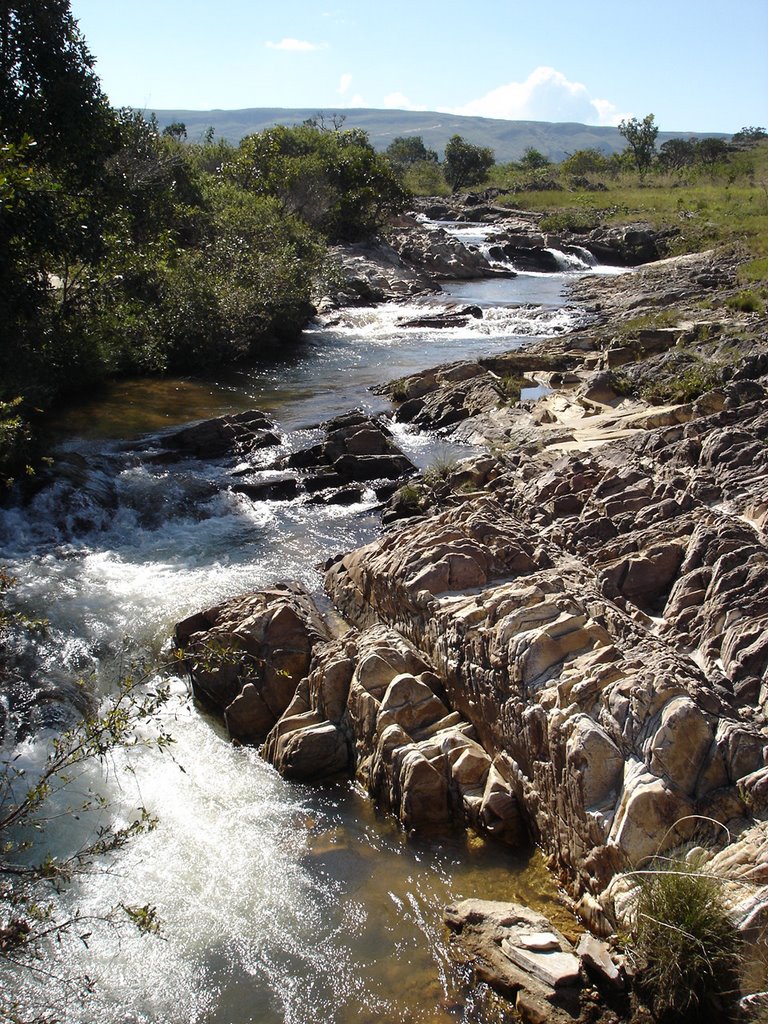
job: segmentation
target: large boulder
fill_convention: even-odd
[[[224,717],[231,735],[242,742],[260,743],[291,702],[298,685],[308,672],[314,645],[328,639],[328,631],[308,593],[298,586],[276,585],[272,589],[236,598],[185,619],[176,625],[175,640],[190,678],[195,696]]]

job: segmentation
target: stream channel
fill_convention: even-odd
[[[73,935],[42,972],[0,969],[0,982],[24,1008],[46,1006],[65,1024],[200,1024],[363,1024],[367,1022],[491,1021],[482,993],[471,990],[449,959],[442,921],[443,905],[468,896],[524,901],[565,922],[540,857],[521,860],[506,849],[467,838],[438,842],[409,842],[352,782],[318,789],[285,782],[250,748],[232,746],[220,726],[193,704],[181,679],[171,679],[177,698],[165,713],[175,739],[173,758],[152,750],[116,754],[102,788],[113,809],[127,821],[140,802],[158,816],[159,826],[118,853],[106,872],[84,877],[58,899],[97,917],[118,902],[155,905],[162,924],[161,938],[89,924],[87,945]],[[80,676],[105,693],[135,660],[155,659],[168,645],[175,621],[222,599],[278,581],[297,580],[321,594],[319,563],[376,537],[380,527],[374,498],[350,507],[311,505],[299,500],[255,502],[227,488],[232,464],[186,460],[164,466],[142,460],[140,438],[189,421],[258,407],[275,419],[286,451],[305,446],[321,436],[316,424],[356,407],[374,414],[391,410],[369,387],[439,363],[507,350],[572,328],[582,314],[564,303],[565,272],[448,284],[444,298],[482,305],[485,315],[459,330],[398,329],[396,321],[425,311],[416,304],[343,310],[334,325],[313,325],[299,348],[280,362],[219,372],[215,378],[127,381],[70,411],[59,422],[54,480],[27,505],[0,510],[0,563],[17,581],[10,598],[14,608],[49,619],[43,634],[17,641],[18,686],[5,694],[6,734],[14,737],[17,764],[33,770],[45,756],[45,736],[61,724],[62,696],[76,695]],[[394,424],[397,442],[423,468],[443,453],[459,458],[466,451]],[[94,820],[67,813],[55,827],[56,854],[71,849]],[[37,729],[21,739],[11,727],[16,719],[31,720]],[[471,227],[456,232],[475,242]],[[82,999],[83,977],[92,992]]]

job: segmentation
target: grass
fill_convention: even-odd
[[[738,311],[747,312],[763,313],[765,308],[762,298],[754,290],[743,290],[735,295],[728,298],[725,303],[728,308]]]
[[[498,382],[498,386],[505,398],[509,401],[514,403],[519,401],[522,389],[529,387],[534,387],[536,383],[521,374],[509,374],[501,377]]]
[[[640,883],[635,908],[636,923],[633,938],[634,949],[640,964],[638,983],[659,1022],[718,1021],[728,1019],[728,1009],[736,989],[739,964],[739,939],[723,900],[720,880],[702,871],[697,863],[681,859],[668,860],[659,858],[648,871],[639,873]]]
[[[457,464],[457,459],[446,456],[438,456],[433,461],[430,466],[425,469],[422,474],[423,481],[429,488],[434,488],[447,479],[455,469]]]
[[[663,308],[622,320],[613,325],[615,335],[623,340],[637,338],[642,332],[661,329],[676,326],[680,319],[680,313],[673,308]]]
[[[588,187],[580,189],[521,191],[499,198],[498,203],[515,208],[543,212],[546,230],[582,229],[598,222],[607,225],[646,220],[655,228],[674,227],[678,233],[673,244],[673,253],[692,252],[722,244],[743,246],[753,257],[749,281],[765,281],[768,276],[768,143],[763,143],[745,152],[736,153],[730,160],[712,167],[683,172],[653,173],[642,184],[635,173],[624,172],[615,178],[588,175]],[[514,179],[494,180],[495,185],[513,187]],[[598,179],[605,185],[605,191],[592,191]],[[557,168],[551,168],[549,173],[557,175]]]

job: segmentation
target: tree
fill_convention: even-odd
[[[659,154],[659,163],[664,169],[680,170],[695,163],[697,155],[696,141],[692,139],[673,138],[662,144]]]
[[[521,166],[527,170],[534,170],[543,168],[551,165],[550,159],[534,147],[529,146],[525,150],[523,156],[520,161]]]
[[[226,175],[241,187],[258,195],[279,198],[287,212],[300,218],[331,240],[357,241],[376,233],[390,213],[401,212],[408,200],[408,195],[386,159],[375,151],[363,129],[329,130],[311,122],[294,127],[278,126],[243,139],[233,160],[225,168]]]
[[[8,142],[19,143],[24,136],[30,136],[38,145],[38,157],[53,168],[89,178],[104,152],[115,144],[112,113],[93,69],[94,61],[87,48],[66,0],[4,0],[0,6],[0,133]]]
[[[642,179],[650,168],[655,150],[655,143],[659,130],[654,121],[654,116],[651,112],[641,121],[634,117],[620,122],[618,126],[618,131],[627,141],[636,165]]]
[[[737,133],[733,135],[732,140],[735,143],[746,143],[751,144],[768,138],[768,134],[765,127],[745,126]]]
[[[704,164],[711,165],[716,163],[725,159],[728,153],[728,145],[723,139],[712,137],[699,140],[696,149],[698,159]]]
[[[494,152],[489,148],[481,147],[471,144],[456,133],[448,142],[445,149],[444,172],[445,179],[454,194],[464,187],[482,182],[495,162]]]
[[[401,136],[395,138],[385,150],[385,154],[391,164],[400,170],[404,170],[418,163],[423,162],[437,163],[438,155],[436,151],[427,148],[421,135]]]
[[[184,141],[187,137],[187,131],[185,123],[180,121],[169,123],[163,130],[162,135],[176,140],[177,141]]]

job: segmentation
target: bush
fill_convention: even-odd
[[[739,938],[728,916],[722,896],[720,880],[699,870],[697,863],[676,859],[655,861],[651,869],[642,873],[635,909],[636,919],[634,941],[640,964],[638,985],[659,1021],[727,1020],[727,1007],[735,995],[738,964]]]
[[[764,303],[758,294],[751,290],[742,290],[735,295],[730,297],[726,301],[726,306],[730,309],[742,312],[751,312],[762,313],[764,310]]]

